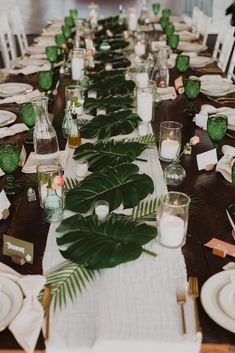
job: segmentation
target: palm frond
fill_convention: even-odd
[[[65,193],[73,189],[79,182],[76,178],[72,178],[66,177],[64,183],[64,188]]]
[[[76,300],[78,293],[82,293],[86,288],[87,284],[92,282],[95,278],[97,271],[89,270],[82,266],[74,263],[70,261],[65,261],[59,265],[53,268],[47,276],[47,280],[45,286],[50,286],[51,290],[51,296],[50,301],[55,311],[59,307],[60,309],[67,304],[69,299],[73,302]],[[42,289],[38,297],[39,301],[42,302],[43,298],[44,289]]]
[[[36,189],[38,186],[37,174],[26,174],[28,175],[24,175],[18,179],[17,180],[17,184],[19,184],[22,190],[27,189],[30,187],[33,187],[31,188]]]
[[[158,135],[153,134],[149,134],[147,135],[138,137],[134,137],[129,139],[126,139],[126,141],[131,142],[137,142],[145,144],[147,144],[152,147],[156,147],[156,146],[158,139]]]

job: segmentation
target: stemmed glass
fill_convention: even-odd
[[[76,8],[72,8],[71,10],[70,8],[69,14],[70,12],[70,17],[72,17],[75,21],[78,17],[78,10]]]
[[[51,65],[53,69],[53,65],[56,61],[57,63],[58,57],[58,47],[56,46],[49,46],[47,47],[46,48],[46,54],[47,58],[51,64]]]
[[[207,129],[208,135],[211,140],[213,144],[213,145],[215,149],[216,147],[218,158],[220,154],[219,147],[219,143],[223,138],[225,136],[228,125],[228,117],[224,115],[220,114],[214,114],[216,115],[211,115],[208,117],[207,124]]]
[[[171,47],[170,48],[174,51],[172,52],[175,52],[178,46],[179,42],[179,35],[177,34],[170,34],[172,35],[167,35],[167,45]]]
[[[162,10],[162,17],[169,18],[171,14],[171,10],[168,8],[166,8]]]
[[[65,34],[57,34],[55,37],[55,41],[58,48],[64,48],[62,47],[66,45],[66,39],[64,35]]]
[[[63,33],[67,41],[69,38],[70,38],[72,34],[71,27],[67,25],[62,25],[61,30],[62,28],[62,33]]]
[[[184,93],[188,100],[188,109],[187,107],[184,111],[184,114],[190,116],[194,116],[196,113],[195,108],[194,110],[193,104],[200,92],[201,82],[199,79],[185,79],[184,82]]]
[[[152,10],[155,16],[159,13],[160,9],[160,3],[153,3],[152,6]]]
[[[178,55],[176,59],[176,67],[179,73],[183,74],[188,70],[190,61],[190,57],[187,55]]]
[[[20,106],[20,114],[21,118],[26,125],[30,128],[29,129],[28,133],[24,140],[25,143],[28,144],[33,144],[33,130],[35,123],[35,113],[32,104],[29,102],[25,102],[27,103],[22,103]]]
[[[72,28],[73,27],[75,26],[74,18],[70,16],[66,16],[64,19],[64,21],[65,25],[66,25]]]
[[[231,174],[232,184],[233,188],[235,188],[235,161],[233,161],[232,164],[231,170]],[[229,205],[227,209],[228,209],[228,211],[231,215],[235,216],[235,203],[233,203]]]
[[[17,168],[19,163],[20,153],[20,151],[17,145],[11,144],[2,144],[4,145],[0,145],[0,167],[7,176],[7,184],[4,188],[5,193],[8,195],[13,195],[17,193],[21,189],[19,185],[15,183],[14,182],[14,178],[12,174]]]
[[[169,18],[167,17],[161,17],[160,20],[160,24],[162,28],[163,32],[164,30],[169,23]]]
[[[173,24],[169,24],[165,27],[164,32],[167,36],[170,35],[174,34],[175,30],[175,26]]]
[[[48,91],[51,89],[53,81],[53,75],[52,71],[40,71],[37,76],[38,78],[38,83],[41,89],[43,89],[45,91],[45,95],[48,96]]]

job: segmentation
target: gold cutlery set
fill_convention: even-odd
[[[214,102],[219,104],[230,103],[234,103],[235,101],[235,97],[225,97],[213,98],[209,96],[207,96],[208,99]]]
[[[196,277],[189,277],[189,286],[188,293],[192,298],[194,302],[194,312],[195,322],[196,332],[201,332],[201,330],[198,312],[197,303],[197,299],[199,296],[198,278]],[[186,326],[185,314],[184,310],[184,306],[186,303],[186,297],[185,290],[183,289],[177,289],[176,298],[177,296],[177,302],[180,307],[181,311],[182,331],[183,336],[187,333]]]

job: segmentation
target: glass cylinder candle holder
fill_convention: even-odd
[[[82,108],[84,100],[84,89],[79,85],[70,85],[65,88],[66,103],[66,107],[67,109],[71,108],[71,105],[78,115],[81,115],[83,111],[83,108]]]
[[[179,156],[181,145],[182,131],[183,125],[180,123],[172,121],[165,121],[160,124],[160,131],[159,152],[159,158],[163,161],[167,162],[171,162]]]
[[[79,79],[80,81],[83,75],[85,58],[86,50],[84,49],[77,49],[77,48],[72,50],[71,68],[72,76],[72,80],[78,81]]]
[[[150,67],[149,62],[145,61],[140,61],[135,63],[134,72],[135,70],[135,77],[134,79],[138,87],[146,87],[148,84],[150,71]]]
[[[135,51],[136,56],[140,57],[145,55],[145,45],[142,41],[138,41],[135,45],[134,49]]]
[[[190,201],[190,197],[183,193],[177,192],[170,192],[161,196],[159,201],[159,206],[157,212],[157,221],[159,241],[162,246],[169,248],[176,248],[181,247],[185,244],[188,224],[188,213]]]
[[[144,87],[137,87],[137,100],[136,98],[137,105],[136,109],[137,113],[142,120],[143,121],[147,122],[151,122],[153,114],[153,109],[154,97],[156,89],[156,83],[153,81],[149,80],[147,85]]]
[[[107,218],[109,214],[109,202],[104,200],[100,200],[96,202],[95,203],[95,213],[97,217],[99,222],[104,222]]]

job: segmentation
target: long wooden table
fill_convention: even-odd
[[[183,144],[189,141],[192,136],[196,134],[200,137],[200,143],[193,147],[193,152],[191,156],[183,156],[180,160],[187,173],[186,179],[182,186],[176,189],[200,198],[202,202],[200,210],[196,213],[190,215],[187,242],[183,249],[187,267],[188,275],[198,275],[200,286],[212,275],[222,270],[222,266],[232,260],[228,257],[224,258],[215,257],[210,250],[203,245],[214,236],[232,243],[231,228],[226,216],[225,209],[235,198],[235,193],[231,185],[220,174],[213,171],[208,172],[204,171],[198,172],[196,162],[196,154],[212,149],[212,144],[205,132],[192,123],[192,119],[184,116],[183,111],[187,103],[185,98],[182,94],[172,101],[163,101],[156,110],[153,125],[154,131],[158,133],[160,122],[166,120],[175,120],[183,123]],[[5,257],[0,254],[1,260],[23,274],[41,273],[42,269],[41,265],[49,227],[44,220],[43,210],[39,207],[39,202],[28,203],[25,190],[15,196],[9,198],[12,203],[9,219],[0,221],[0,234],[1,246],[3,234],[7,234],[30,241],[34,244],[36,251],[33,265],[26,264],[22,267],[12,263],[9,258]],[[211,320],[205,312],[199,302],[199,313],[203,336],[203,343],[202,350],[206,352],[209,348],[216,352],[214,345],[221,350],[226,352],[235,347],[235,335],[224,329]],[[63,118],[65,101],[64,92],[64,86],[70,82],[70,78],[65,77],[62,81],[54,102],[49,109],[54,115],[54,124],[57,130],[61,149],[63,149],[66,142],[63,138],[61,131],[61,123]],[[20,349],[12,334],[7,330],[0,333],[0,351]],[[37,88],[36,75],[31,75],[26,77],[20,76],[9,77],[8,81],[28,82]],[[22,146],[24,133],[7,138],[2,141],[16,143]],[[199,111],[202,104],[212,104],[204,95],[200,94],[196,102],[196,106]],[[8,109],[18,114],[17,122],[20,122],[18,106],[13,104],[5,105],[0,109]],[[226,136],[222,143],[235,146],[235,141]],[[45,345],[40,335],[36,349],[43,350]],[[175,70],[171,70],[171,84],[178,75]],[[0,191],[6,182],[6,177],[1,177],[0,182]],[[19,169],[16,173],[16,178],[22,175]],[[28,153],[33,149],[29,146],[25,146]],[[166,167],[167,163],[162,163],[163,170]],[[191,71],[195,76],[201,73]]]

